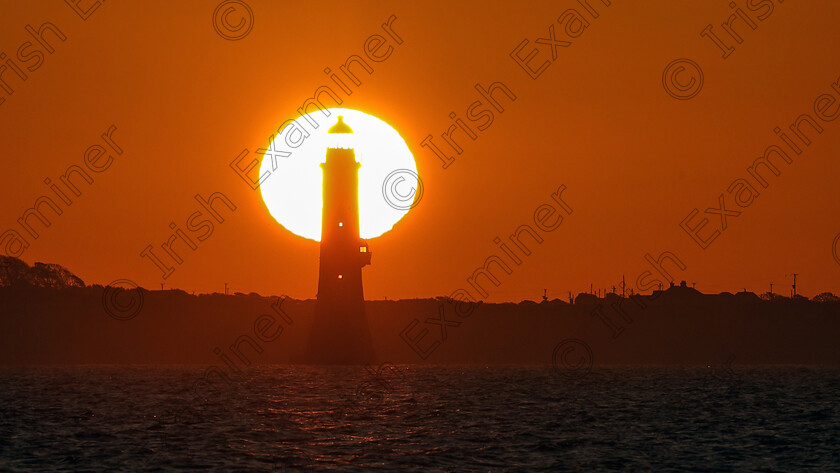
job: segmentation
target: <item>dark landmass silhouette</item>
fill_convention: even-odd
[[[28,285],[40,287],[54,288],[85,287],[84,282],[64,267],[54,264],[36,263],[31,267],[21,260],[13,257],[0,256],[0,287],[24,286]]]
[[[612,293],[602,297],[581,293],[572,304],[557,299],[540,302],[461,304],[443,298],[364,302],[377,359],[382,362],[440,364],[552,364],[558,344],[567,339],[581,340],[589,349],[594,366],[623,365],[719,365],[734,356],[736,365],[782,364],[840,366],[840,300],[826,292],[816,299],[758,296],[750,292],[705,294],[688,287],[676,286],[647,296],[626,298]],[[306,350],[317,301],[244,294],[191,294],[178,290],[121,289],[85,284],[64,267],[37,263],[31,267],[16,258],[0,257],[0,365],[58,364],[205,364],[240,368],[255,364],[300,363]],[[571,363],[587,355],[580,350],[567,355]],[[114,302],[131,317],[113,316]]]

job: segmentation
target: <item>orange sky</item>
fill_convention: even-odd
[[[385,61],[373,63],[341,105],[378,116],[400,131],[415,156],[425,188],[423,199],[392,231],[371,242],[374,263],[363,271],[367,299],[441,296],[469,286],[465,280],[492,255],[503,255],[492,239],[509,235],[522,224],[534,225],[533,212],[560,187],[573,212],[507,274],[495,270],[501,285],[483,284],[491,301],[539,299],[545,287],[550,297],[615,285],[625,273],[629,284],[648,268],[643,255],[671,251],[687,266],[683,272],[670,265],[673,277],[695,283],[704,292],[748,290],[788,293],[792,272],[799,273],[799,292],[809,296],[825,291],[840,293],[840,265],[832,256],[832,244],[840,229],[840,200],[837,196],[839,132],[834,121],[816,118],[815,99],[827,93],[818,107],[826,118],[838,111],[840,62],[837,2],[736,1],[754,28],[739,18],[732,25],[743,41],[738,45],[720,25],[737,12],[726,2],[637,2],[588,0],[597,17],[576,1],[516,3],[489,2],[325,2],[316,9],[304,2],[247,1],[254,15],[252,31],[238,41],[224,40],[212,26],[216,2],[105,2],[83,0],[78,9],[90,11],[85,21],[64,2],[3,2],[0,20],[0,50],[26,78],[25,82],[7,61],[0,78],[13,92],[0,90],[0,146],[5,172],[1,175],[0,230],[16,230],[28,239],[22,260],[62,263],[90,284],[128,278],[146,287],[159,288],[162,273],[139,254],[148,245],[159,246],[200,207],[193,197],[221,192],[237,206],[194,251],[187,249],[165,286],[200,292],[231,290],[312,298],[317,288],[318,244],[290,234],[271,218],[259,194],[244,183],[228,165],[246,148],[252,156],[318,87],[332,84],[323,69],[337,70],[352,55],[363,55],[366,38],[379,33],[395,48]],[[437,144],[451,123],[450,111],[465,119],[469,105],[481,98],[473,87],[501,81],[517,96],[515,102],[496,94],[504,110],[474,140],[456,134],[464,152],[447,168],[422,142],[430,133]],[[755,185],[746,169],[771,145],[783,145],[772,129],[789,127],[800,114],[809,114],[824,131],[801,128],[811,141],[789,165],[774,157],[780,176],[761,171],[769,184],[748,207],[738,207],[727,188],[739,177]],[[78,179],[79,195],[45,227],[30,219],[40,238],[27,236],[17,220],[41,195],[55,197],[43,180],[58,182],[70,165],[84,166],[85,151],[94,144],[93,166],[108,167],[88,185]],[[688,57],[703,69],[703,87],[691,100],[676,100],[664,91],[662,75],[667,64]],[[704,251],[679,226],[695,207],[709,222],[702,235],[720,227],[720,216],[703,211],[717,206],[722,193],[728,210],[742,211]],[[590,24],[577,38],[569,38],[558,18],[572,7]],[[534,80],[510,56],[526,38],[520,57],[537,48],[531,67],[551,62]],[[51,21],[67,39],[43,33],[54,52],[48,53],[24,28],[39,26]],[[736,48],[727,58],[702,31],[707,25]],[[554,24],[556,41],[569,41],[552,61],[547,39]],[[391,26],[401,45],[380,26],[394,14]],[[100,137],[113,124],[112,145]],[[1,248],[14,255],[7,236]]]

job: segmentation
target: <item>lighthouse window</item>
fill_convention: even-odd
[[[367,252],[367,248],[366,246],[362,246],[361,248],[360,246],[360,251],[361,253],[365,253]]]
[[[338,225],[339,227],[343,227],[343,222],[339,222]]]

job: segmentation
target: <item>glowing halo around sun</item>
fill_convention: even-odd
[[[330,138],[326,131],[336,123],[338,116],[343,116],[345,123],[353,129],[352,140],[357,162],[362,163],[359,172],[359,213],[361,237],[367,239],[375,238],[390,230],[410,210],[409,206],[392,205],[383,194],[383,184],[394,172],[399,172],[403,180],[399,182],[398,199],[413,194],[418,187],[416,163],[406,143],[396,130],[387,123],[371,115],[352,109],[330,108],[328,117],[320,109],[291,121],[279,131],[261,163],[260,176],[267,176],[260,186],[263,199],[272,217],[285,228],[294,234],[320,242],[322,209],[322,170],[319,165],[325,161],[328,144],[335,142],[335,134]],[[310,120],[318,124],[316,129]]]

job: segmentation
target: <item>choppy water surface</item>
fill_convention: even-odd
[[[232,376],[216,390],[199,384],[200,398],[190,393],[203,368],[119,367],[17,368],[0,369],[0,471],[155,471],[190,470],[223,471],[605,471],[840,471],[838,400],[840,370],[793,368],[739,369],[598,369],[579,379],[569,379],[551,368],[500,367],[474,368],[387,366],[350,368],[262,367]]]

